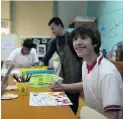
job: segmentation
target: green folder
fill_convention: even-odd
[[[56,75],[52,74],[34,74],[36,75],[32,75],[32,76],[29,83],[30,87],[35,87],[36,88],[40,87],[44,87],[48,86],[49,83],[53,83],[56,79]]]

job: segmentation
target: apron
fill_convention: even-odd
[[[58,45],[58,39],[56,39],[56,46],[61,62],[61,67],[60,76],[64,79],[63,82],[65,84],[72,83],[81,82],[82,74],[81,68],[82,64],[82,61],[77,59],[73,53],[72,53],[70,48],[69,48],[67,40],[70,36],[69,37],[68,33],[65,33],[65,45],[61,46]]]

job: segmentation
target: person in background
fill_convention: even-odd
[[[81,71],[82,61],[77,55],[73,47],[71,34],[67,32],[65,32],[63,23],[62,23],[61,19],[57,17],[53,17],[49,22],[48,24],[51,29],[53,33],[56,37],[54,38],[50,44],[49,50],[48,50],[41,63],[40,62],[40,66],[47,65],[50,59],[54,53],[56,51],[60,58],[61,65],[61,69],[60,76],[64,79],[63,82],[65,84],[80,82],[81,82],[81,78],[82,74]],[[78,107],[79,92],[73,91],[65,91],[66,94],[72,102],[74,104],[71,107],[71,108],[75,114],[76,114]]]
[[[73,43],[74,48],[78,56],[84,59],[84,61],[82,67],[82,82],[78,83],[68,84],[53,84],[51,85],[51,89],[55,91],[63,90],[65,91],[69,90],[73,90],[80,91],[82,88],[84,91],[84,96],[86,105],[92,108],[106,116],[109,119],[119,119],[117,118],[123,119],[121,116],[122,109],[123,103],[123,84],[121,76],[114,64],[113,64],[109,61],[103,57],[102,53],[100,52],[101,40],[100,32],[94,27],[89,25],[83,24],[75,29],[72,33]]]
[[[7,66],[8,65],[12,64],[16,64],[17,68],[26,67],[38,66],[39,64],[38,55],[37,57],[36,51],[33,47],[33,44],[31,39],[26,39],[25,41],[24,39],[23,45],[22,47],[14,49],[9,56],[6,61]]]

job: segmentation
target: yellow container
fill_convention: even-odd
[[[18,91],[18,95],[22,96],[26,96],[30,93],[28,91],[29,83],[27,82],[18,82],[17,85]]]

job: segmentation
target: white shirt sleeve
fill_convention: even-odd
[[[33,63],[35,63],[39,62],[37,54],[35,49],[33,47],[32,51],[33,55],[32,59],[33,57]]]
[[[8,58],[7,57],[7,61],[14,61],[16,57],[17,53],[17,49],[14,49],[10,54]]]
[[[119,109],[120,111],[122,103],[121,94],[120,86],[119,82],[120,83],[118,79],[118,76],[114,75],[116,74],[110,73],[106,75],[105,75],[101,81],[101,92],[103,104],[104,111],[106,111],[112,109]]]

